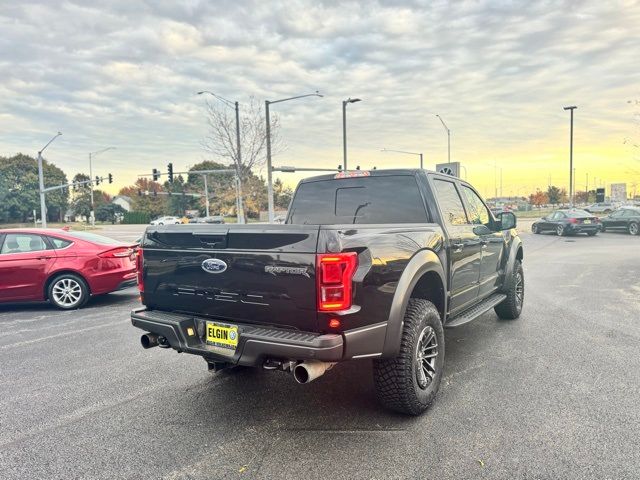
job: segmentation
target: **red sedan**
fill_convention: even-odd
[[[75,232],[53,229],[34,229],[0,229],[0,302],[42,301],[47,300],[62,309],[70,309],[79,308],[85,304],[91,295],[104,294],[136,285],[136,266],[135,257],[137,245],[130,245],[102,236],[86,232]]]

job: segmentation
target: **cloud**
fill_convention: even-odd
[[[366,167],[409,165],[413,158],[380,153],[382,147],[424,152],[427,165],[446,159],[446,136],[435,114],[442,114],[452,131],[453,158],[467,164],[472,181],[492,182],[494,160],[504,165],[505,179],[517,185],[526,182],[546,184],[549,170],[557,171],[558,182],[564,179],[568,119],[561,106],[576,102],[576,168],[603,177],[612,158],[627,170],[635,160],[621,142],[638,131],[627,100],[640,97],[638,65],[640,8],[635,1],[614,6],[603,2],[521,2],[323,1],[239,2],[231,0],[130,2],[106,1],[88,6],[83,2],[14,2],[0,7],[0,53],[0,154],[33,153],[58,129],[65,133],[48,155],[70,174],[86,169],[86,153],[111,144],[118,149],[103,156],[103,168],[118,167],[117,185],[131,183],[137,175],[171,162],[183,168],[204,158],[200,143],[205,131],[203,99],[193,93],[205,88],[246,104],[249,97],[274,99],[320,90],[326,97],[275,105],[282,122],[282,135],[289,147],[278,160],[284,164],[333,166],[341,161],[341,100],[354,95],[364,100],[348,107],[350,158]]]

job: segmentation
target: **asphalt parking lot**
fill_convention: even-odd
[[[315,382],[301,387],[286,374],[255,371],[209,373],[202,359],[159,349],[143,350],[139,343],[140,331],[129,325],[128,310],[138,305],[135,288],[94,299],[81,311],[60,312],[47,305],[0,305],[0,477],[4,479],[50,478],[129,479],[228,479],[239,478],[316,479],[476,478],[577,479],[639,479],[640,473],[640,238],[610,232],[593,237],[561,237],[524,233],[526,293],[523,315],[516,321],[499,321],[492,311],[469,325],[446,332],[446,370],[440,393],[433,407],[422,417],[410,418],[383,411],[375,402],[369,360],[339,365]],[[139,231],[114,228],[101,233],[133,241]]]

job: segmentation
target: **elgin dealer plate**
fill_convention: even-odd
[[[238,344],[239,334],[238,327],[234,325],[221,324],[210,322],[206,322],[206,343],[233,350],[235,350]]]

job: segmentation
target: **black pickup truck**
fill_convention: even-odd
[[[132,311],[132,324],[146,332],[140,340],[145,348],[159,346],[204,357],[211,370],[247,366],[290,372],[299,384],[314,380],[338,362],[354,359],[373,359],[374,382],[379,400],[387,407],[414,416],[424,411],[435,397],[443,374],[445,347],[443,328],[461,326],[493,308],[501,319],[519,318],[524,299],[523,248],[515,229],[516,217],[509,211],[494,217],[474,188],[458,178],[423,170],[400,169],[344,172],[305,179],[297,186],[285,224],[152,226],[146,229],[139,252],[139,286],[144,307]]]

